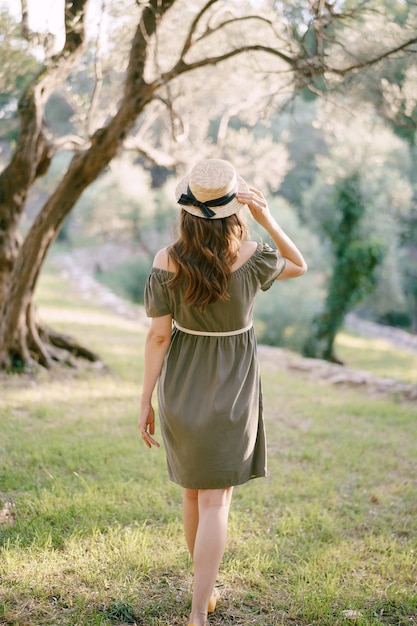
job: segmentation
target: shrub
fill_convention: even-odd
[[[121,264],[106,272],[98,273],[96,275],[97,280],[108,286],[114,292],[121,297],[139,304],[143,304],[143,297],[144,289],[152,264],[152,260],[148,258],[137,257]]]
[[[329,254],[318,239],[305,224],[301,223],[295,208],[282,198],[276,197],[269,201],[271,211],[284,230],[294,241],[305,257],[309,267],[307,274],[294,280],[279,281],[266,292],[259,295],[256,302],[254,314],[258,339],[260,343],[288,348],[297,351],[301,351],[302,346],[308,335],[313,317],[321,308],[324,296],[323,287],[325,276],[325,270],[328,263]],[[260,237],[275,247],[263,231],[253,225]]]

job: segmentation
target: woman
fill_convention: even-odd
[[[193,595],[189,626],[205,626],[208,613],[214,610],[218,594],[214,587],[225,547],[229,512],[233,486],[266,475],[266,452],[259,370],[252,319],[254,300],[258,291],[268,289],[275,280],[293,278],[305,273],[307,266],[301,253],[271,215],[262,193],[253,188],[249,188],[230,163],[216,159],[208,159],[198,164],[178,186],[176,192],[177,202],[181,206],[180,235],[176,243],[157,252],[145,291],[146,314],[152,319],[145,346],[145,369],[139,423],[142,439],[149,448],[160,445],[154,438],[155,424],[152,396],[158,379],[158,401],[161,429],[165,447],[170,478],[183,487],[183,518],[185,537],[194,565]],[[243,210],[246,206],[271,237],[278,249],[249,240]]]

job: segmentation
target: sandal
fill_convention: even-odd
[[[214,589],[209,601],[208,606],[208,613],[212,613],[214,612],[216,607],[217,601],[220,597],[220,592],[216,589]]]

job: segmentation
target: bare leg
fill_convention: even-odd
[[[193,550],[194,570],[194,576],[193,595],[190,622],[198,626],[206,625],[208,603],[215,584],[219,567],[224,553],[227,537],[228,519],[233,487],[225,489],[199,490],[198,495],[198,505],[199,521]]]
[[[194,548],[199,519],[198,504],[198,490],[190,489],[183,489],[183,524],[186,541],[192,560],[193,558]]]

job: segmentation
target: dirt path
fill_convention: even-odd
[[[395,379],[379,377],[369,371],[357,370],[341,365],[330,363],[324,360],[307,358],[295,353],[278,348],[260,345],[258,350],[262,363],[269,368],[277,368],[296,371],[314,381],[320,381],[324,380],[334,385],[359,389],[373,396],[393,396],[399,399],[417,403],[417,385],[409,383],[403,383]]]
[[[128,319],[136,320],[145,326],[149,326],[149,321],[145,314],[143,306],[136,305],[117,296],[114,292],[94,278],[97,265],[106,270],[106,265],[111,259],[114,266],[115,254],[118,262],[122,262],[120,255],[120,249],[115,250],[111,244],[102,247],[99,256],[91,254],[87,251],[77,251],[77,258],[71,253],[63,253],[55,257],[55,261],[65,280],[69,280],[73,286],[85,300],[92,302]]]
[[[277,369],[284,369],[296,371],[314,380],[325,380],[332,384],[357,388],[373,395],[388,395],[413,402],[417,402],[417,385],[400,382],[394,379],[378,377],[370,372],[357,370],[318,359],[305,358],[298,354],[276,347],[259,345],[259,355],[262,363]],[[56,262],[66,280],[70,281],[83,298],[129,319],[135,320],[144,327],[149,327],[149,320],[145,314],[143,306],[133,304],[124,300],[94,278],[94,267],[101,261],[87,252],[81,253],[77,252],[77,260],[71,253],[63,253],[56,257]],[[397,347],[408,349],[417,353],[417,337],[401,330],[368,322],[349,315],[346,324],[348,328],[363,336],[382,337]],[[116,253],[109,243],[99,252],[102,257],[101,266]]]

